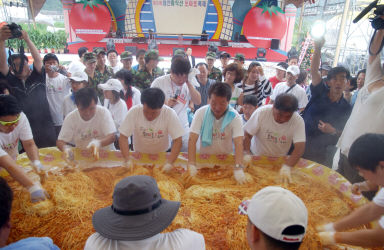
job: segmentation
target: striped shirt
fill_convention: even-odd
[[[261,82],[256,82],[256,83],[252,85],[250,85],[244,84],[244,86],[243,86],[243,82],[238,83],[235,85],[239,88],[243,89],[244,96],[249,95],[256,95],[258,100],[258,106],[261,106],[263,102],[264,99],[272,94],[272,88],[270,83],[269,80],[264,78],[264,79],[261,80]],[[257,90],[255,90],[255,84],[258,84],[257,85]]]
[[[201,96],[201,104],[199,105],[194,105],[194,109],[195,111],[201,107],[207,105],[208,97],[208,91],[211,85],[215,83],[216,81],[212,79],[208,79],[206,84],[204,85],[200,83],[196,77],[197,82],[199,82],[199,87],[196,87],[196,91],[197,89]]]

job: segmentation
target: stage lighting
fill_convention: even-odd
[[[265,57],[267,52],[265,48],[258,48],[257,51],[256,61],[266,61],[266,58]]]
[[[313,25],[311,29],[310,33],[313,39],[319,39],[323,37],[324,37],[326,30],[326,23],[322,20],[316,20]]]

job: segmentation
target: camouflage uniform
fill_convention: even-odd
[[[145,69],[140,69],[137,71],[136,71],[134,79],[134,86],[141,90],[143,90],[150,87],[151,84],[156,78],[161,76],[165,74],[164,73],[162,69],[158,67],[157,67],[152,70],[152,75]]]
[[[134,86],[141,90],[143,90],[150,87],[151,83],[158,77],[164,75],[164,71],[161,68],[157,67],[152,70],[152,74],[150,74],[147,70],[145,66],[144,69],[138,69],[136,73],[135,72],[134,82]],[[146,52],[145,56],[145,60],[146,64],[151,60],[155,60],[158,61],[160,60],[159,55],[157,50],[150,50]]]
[[[104,73],[102,73],[96,68],[93,79],[89,78],[90,82],[89,80],[90,86],[91,86],[96,90],[101,103],[103,103],[104,99],[103,91],[96,86],[103,83],[114,77],[113,70],[110,66],[105,66]]]
[[[213,80],[221,82],[222,80],[222,72],[220,71],[221,70],[215,67],[213,67],[211,71],[208,75],[209,80],[210,79],[214,79]]]

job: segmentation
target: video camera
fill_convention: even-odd
[[[12,35],[9,39],[20,38],[22,35],[22,27],[19,25],[15,23],[10,23],[12,24],[7,24],[7,25],[10,30]]]
[[[378,5],[378,1],[380,0],[375,0],[364,9],[361,12],[353,21],[353,23],[357,23],[362,18],[369,12],[374,8],[375,8],[374,13],[375,16],[370,18],[371,24],[372,26],[375,30],[384,29],[384,21],[381,17],[383,14],[384,16],[384,5]]]

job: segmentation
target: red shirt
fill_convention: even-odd
[[[274,89],[276,85],[280,82],[282,81],[278,80],[276,76],[272,77],[269,79],[269,80],[272,86],[272,89]],[[267,96],[266,103],[267,104],[268,104],[270,100],[269,96],[268,98]]]

